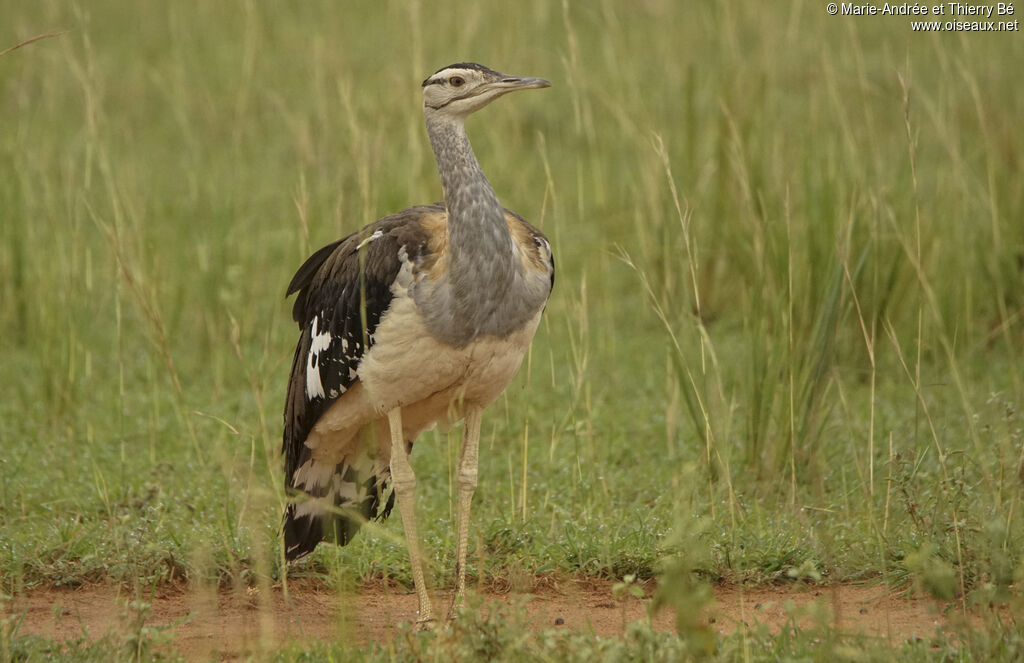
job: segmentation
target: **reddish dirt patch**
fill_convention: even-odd
[[[168,627],[173,649],[190,659],[211,657],[230,660],[276,647],[292,639],[333,639],[343,634],[349,642],[381,642],[393,637],[397,625],[415,619],[416,596],[395,589],[367,587],[353,593],[337,593],[314,583],[292,584],[289,600],[278,587],[265,593],[254,589],[232,592],[173,587],[163,589],[153,598],[148,625]],[[947,626],[942,604],[928,599],[902,598],[881,587],[842,585],[804,589],[791,586],[759,588],[715,587],[715,603],[705,615],[711,625],[724,634],[743,626],[765,625],[777,632],[796,614],[817,610],[818,617],[804,613],[796,622],[809,626],[817,618],[845,632],[858,632],[897,643],[910,637],[928,637]],[[15,597],[9,611],[24,618],[18,634],[35,634],[59,641],[85,636],[89,641],[111,631],[125,633],[131,620],[126,604],[136,597],[118,587],[96,585],[70,589],[39,588]],[[557,628],[606,636],[620,635],[627,623],[646,618],[649,598],[615,601],[610,583],[590,580],[549,583],[535,594],[484,593],[487,603],[499,608],[524,601],[534,629]],[[666,610],[651,618],[655,629],[672,630],[674,617]],[[447,608],[450,593],[437,593],[436,608]]]

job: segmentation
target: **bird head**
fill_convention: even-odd
[[[438,114],[463,119],[470,114],[482,108],[498,97],[517,90],[550,87],[551,83],[545,79],[507,75],[475,63],[458,63],[442,68],[422,82],[424,110],[426,114]]]

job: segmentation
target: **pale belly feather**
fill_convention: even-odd
[[[306,442],[317,461],[338,463],[360,447],[355,443],[360,431],[369,427],[376,437],[379,457],[390,457],[390,436],[386,414],[396,407],[401,407],[404,439],[410,442],[436,423],[445,428],[462,419],[467,407],[485,408],[495,401],[518,371],[540,319],[540,311],[521,329],[505,337],[481,336],[460,349],[438,341],[430,335],[410,298],[396,295],[387,314],[383,317],[374,334],[374,343],[359,366],[359,382],[334,403],[315,425]]]

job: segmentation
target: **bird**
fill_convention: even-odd
[[[554,286],[554,260],[550,243],[541,231],[501,204],[473,152],[465,127],[468,116],[513,91],[551,87],[546,79],[503,74],[477,63],[461,62],[437,70],[422,82],[422,109],[443,192],[443,202],[411,207],[380,219],[314,252],[298,269],[287,288],[286,297],[296,294],[291,315],[301,331],[292,362],[284,413],[283,450],[287,501],[282,528],[285,559],[291,561],[311,553],[321,540],[346,545],[366,521],[386,518],[397,501],[402,520],[414,586],[418,599],[418,624],[427,629],[436,618],[424,583],[423,560],[415,512],[416,478],[408,457],[419,434],[437,424],[446,429],[463,420],[464,426],[457,470],[458,503],[454,606],[464,598],[470,504],[477,485],[482,412],[500,396],[519,369]]]

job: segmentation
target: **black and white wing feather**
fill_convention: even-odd
[[[393,299],[392,287],[402,266],[402,260],[417,260],[426,251],[428,236],[418,221],[424,214],[444,212],[443,206],[419,206],[391,215],[313,253],[298,270],[288,287],[287,294],[297,293],[292,314],[301,331],[292,364],[285,410],[283,445],[286,489],[298,499],[287,507],[284,525],[286,556],[292,560],[311,552],[318,542],[326,537],[340,544],[347,543],[358,529],[361,519],[344,516],[345,510],[356,510],[363,519],[387,516],[394,498],[383,499],[388,478],[386,468],[376,476],[361,476],[350,463],[340,463],[334,468],[318,468],[318,482],[303,481],[296,471],[313,462],[311,449],[304,443],[321,416],[359,380],[359,367],[364,355],[373,346],[375,329]],[[302,508],[302,499],[326,501],[336,507],[332,510]]]

